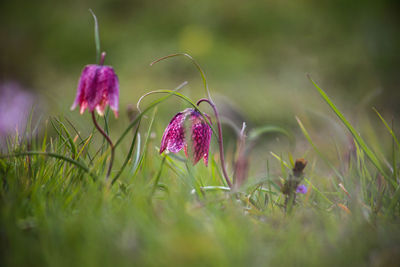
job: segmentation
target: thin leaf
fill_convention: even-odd
[[[87,139],[81,149],[78,153],[76,157],[78,159],[86,147],[89,143],[89,142],[91,139],[93,135],[91,134]]]
[[[135,173],[139,165],[140,156],[141,146],[141,137],[140,133],[138,133],[137,138],[137,143],[134,162],[133,162],[132,166],[131,173]]]
[[[112,186],[117,180],[122,173],[130,159],[133,151],[134,145],[135,145],[138,134],[138,133],[140,126],[140,120],[136,129],[129,151],[122,166],[118,172],[113,179],[111,183]]]
[[[150,195],[154,195],[155,192],[158,186],[158,185],[161,175],[163,168],[166,158],[167,157],[163,157],[159,170],[155,178],[155,181],[153,185],[152,194]]]
[[[292,143],[294,140],[293,136],[286,130],[278,126],[272,125],[268,125],[260,127],[259,127],[252,130],[249,135],[249,140],[253,140],[259,138],[261,135],[269,133],[280,133],[288,137],[289,141]]]
[[[344,178],[340,173],[328,159],[321,153],[317,147],[313,142],[308,132],[299,118],[296,115],[296,119],[298,123],[303,134],[314,150],[325,163],[326,164],[331,168],[340,179],[343,183],[344,179]]]
[[[200,187],[200,190],[204,192],[208,192],[211,191],[211,192],[215,191],[219,191],[230,192],[231,190],[231,188],[230,187],[222,186],[203,186],[205,187]],[[191,193],[194,194],[196,191],[194,188]]]
[[[78,161],[64,156],[56,153],[39,151],[28,151],[26,152],[21,152],[13,154],[4,155],[0,155],[0,158],[8,158],[25,156],[30,155],[42,155],[50,157],[52,157],[63,160],[72,164],[78,167],[82,170],[89,174],[93,179],[97,179],[97,176],[92,173],[87,166],[82,163]]]
[[[365,142],[349,122],[334,104],[325,92],[325,91],[320,88],[312,79],[308,74],[309,81],[310,80],[325,101],[331,108],[337,116],[347,128],[349,130],[353,137],[360,146],[370,160],[380,173],[383,175],[391,182],[395,184],[389,177],[382,167],[381,163],[380,162],[373,151],[369,148]]]
[[[381,120],[391,135],[392,135],[393,139],[396,143],[399,149],[400,149],[400,143],[393,130],[387,123],[385,120],[377,110],[377,109],[373,107],[374,108],[372,108]]]
[[[137,116],[128,126],[124,131],[122,134],[115,143],[114,147],[116,148],[122,141],[124,138],[134,126],[138,123],[142,116],[143,116],[153,108],[159,104],[163,102],[171,96],[173,95],[173,93],[169,93],[167,96],[160,98],[153,102],[145,109],[139,114]],[[187,82],[184,82],[175,89],[175,91],[179,89],[187,84]]]
[[[152,62],[150,65],[151,66],[163,60],[174,57],[181,56],[188,58],[195,66],[199,72],[202,78],[203,83],[206,95],[211,102],[212,100],[205,73],[198,62],[191,56],[189,54],[183,53],[177,53],[175,54],[167,55]]]
[[[68,141],[70,145],[72,154],[72,158],[76,158],[77,153],[77,149],[73,140],[69,132],[66,127],[61,121],[56,118],[55,119],[57,122],[62,128],[65,133],[66,133]]]
[[[93,9],[89,9],[89,11],[92,15],[94,20],[94,34],[96,50],[96,61],[99,62],[100,60],[100,54],[101,50],[100,45],[100,39],[99,30],[98,21],[96,16],[92,10]]]

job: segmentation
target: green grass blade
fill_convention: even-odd
[[[344,179],[344,178],[341,174],[335,167],[320,151],[314,143],[311,138],[311,137],[301,121],[297,116],[296,118],[297,122],[303,134],[314,150],[318,155],[324,162],[326,164],[331,168],[340,179],[342,182]]]
[[[230,192],[231,190],[231,188],[230,187],[222,186],[202,186],[204,187],[200,187],[200,190],[204,192],[213,192],[217,191]],[[192,193],[195,193],[196,192],[194,188],[192,191]]]
[[[291,168],[288,163],[285,162],[281,157],[274,153],[275,152],[270,151],[270,154],[278,160],[281,164],[282,165],[289,169],[291,169]]]
[[[368,147],[366,143],[361,137],[350,123],[338,109],[325,92],[325,91],[320,88],[313,80],[309,75],[308,77],[309,79],[318,91],[321,96],[324,100],[330,107],[350,132],[356,141],[378,171],[388,179],[390,180],[389,177],[383,168],[379,160],[376,156],[374,152]]]
[[[137,104],[137,109],[141,112],[140,108],[140,104],[142,100],[146,97],[150,95],[155,94],[161,93],[174,95],[182,99],[192,106],[193,108],[199,112],[212,130],[215,136],[217,136],[216,132],[213,126],[209,121],[207,117],[205,116],[203,112],[202,113],[194,101],[182,94],[178,92],[177,93],[177,89],[173,90],[163,89],[160,90],[155,90],[147,93],[140,97]]]
[[[63,142],[67,143],[68,142],[65,138],[62,133],[57,126],[53,123],[53,119],[51,118],[50,117],[50,122],[54,129],[57,133],[57,134]],[[71,150],[71,147],[70,148]]]
[[[78,153],[76,157],[78,159],[83,152],[84,150],[88,145],[93,135],[90,135],[84,143],[82,147]],[[90,156],[89,159],[91,162]]]
[[[278,126],[272,125],[267,125],[265,126],[259,127],[252,130],[249,135],[249,140],[253,140],[259,137],[264,134],[271,133],[280,133],[284,135],[288,138],[291,143],[294,141],[293,135],[291,134],[286,130]]]
[[[256,140],[258,138],[262,135],[268,133],[280,133],[284,135],[288,138],[290,145],[294,145],[295,144],[295,140],[292,134],[290,133],[286,130],[280,127],[272,125],[266,125],[268,126],[259,127],[252,130],[249,135],[249,140],[252,141]],[[279,156],[272,152],[270,152],[273,156],[281,162],[281,164],[286,164],[286,168],[290,168]],[[283,171],[286,173],[286,170]]]
[[[165,163],[166,157],[163,157],[159,170],[156,175],[151,194],[151,196],[153,196],[156,190],[162,173],[163,167]]]
[[[138,133],[140,126],[140,122],[139,120],[138,126],[135,131],[135,133],[128,153],[122,166],[118,172],[113,179],[111,183],[112,186],[117,180],[122,173],[130,159],[133,152],[133,149],[137,139]]]
[[[137,116],[128,126],[124,131],[122,134],[115,143],[114,147],[115,146],[116,147],[121,143],[124,138],[134,126],[138,123],[141,118],[142,117],[153,108],[159,104],[163,102],[174,94],[173,93],[169,93],[167,96],[160,98],[151,103],[150,105],[139,114]],[[187,84],[187,82],[184,82],[175,89],[174,91],[179,90],[179,89]]]
[[[149,139],[150,141],[151,131],[153,126],[154,120],[157,110],[158,109],[155,109],[151,118],[148,129],[146,135],[146,137],[143,144],[143,152],[141,156],[141,158],[139,162],[138,169],[139,169],[142,164],[143,163],[146,156],[147,152],[149,148],[148,147]]]
[[[90,175],[93,179],[97,179],[97,176],[92,173],[87,166],[82,163],[78,161],[64,156],[56,153],[39,151],[28,151],[26,152],[21,152],[13,154],[4,155],[0,155],[0,158],[8,158],[25,156],[32,155],[42,155],[59,159],[63,160],[72,164],[76,166]]]
[[[90,143],[88,143],[87,142],[87,138],[86,141],[84,140],[79,132],[75,126],[69,119],[65,117],[65,119],[70,126],[71,126],[75,133],[78,137],[81,142],[81,144],[83,143],[85,147],[87,143],[88,149],[89,150],[89,147]],[[91,163],[93,159],[90,154],[90,153],[91,152],[87,151],[87,155]],[[94,137],[93,136],[93,131],[92,131],[88,138]],[[80,154],[79,152],[78,154]],[[78,155],[77,157],[79,157]],[[82,149],[81,150],[82,152]]]
[[[150,65],[151,66],[163,60],[174,57],[181,56],[188,58],[195,66],[199,72],[201,76],[203,83],[206,95],[207,95],[208,99],[212,101],[212,100],[206,77],[204,72],[200,65],[193,57],[186,53],[177,53],[175,54],[167,55],[152,62]]]
[[[400,143],[393,130],[388,124],[385,120],[377,110],[377,109],[373,107],[372,109],[374,110],[374,111],[378,116],[389,132],[392,136],[394,141],[395,141],[399,149],[400,149]]]
[[[135,173],[139,165],[140,160],[141,142],[141,137],[140,133],[138,133],[137,138],[137,145],[135,154],[134,161],[132,165],[131,171],[130,171],[132,174]]]
[[[100,62],[100,55],[101,51],[100,44],[100,39],[99,30],[98,21],[96,16],[92,10],[93,9],[89,9],[89,11],[92,15],[94,20],[94,34],[96,50],[96,61],[99,62]]]
[[[67,136],[68,141],[70,145],[72,154],[72,158],[76,159],[75,158],[77,154],[77,149],[75,144],[67,128],[66,127],[59,119],[55,118],[55,119]]]
[[[334,203],[326,197],[324,193],[323,193],[310,182],[311,181],[306,178],[304,178],[305,182],[310,186],[312,187],[314,191],[318,193],[322,198],[330,204],[333,205]]]

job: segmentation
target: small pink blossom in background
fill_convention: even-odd
[[[306,194],[308,189],[307,188],[305,185],[299,185],[296,190],[297,193]]]
[[[83,71],[82,71],[78,85],[76,98],[70,110],[74,110],[79,103],[81,115],[88,108],[92,113],[95,109],[99,115],[103,116],[106,105],[110,105],[110,108],[114,111],[115,117],[118,117],[119,93],[119,83],[118,78],[111,66],[107,66],[92,64],[84,67]]]
[[[22,89],[18,83],[14,82],[5,82],[0,84],[0,133],[1,143],[5,144],[5,138],[8,136],[13,136],[17,133],[20,134],[25,130],[33,105],[34,107],[35,98],[32,94]]]
[[[177,153],[184,148],[186,156],[191,156],[194,166],[202,157],[206,166],[208,163],[209,149],[212,132],[211,128],[200,113],[194,109],[188,108],[174,116],[164,132],[161,143],[160,154],[166,150],[173,153]],[[188,140],[184,125],[187,119],[189,123],[188,127],[190,132],[190,139]],[[188,149],[188,142],[190,146]]]

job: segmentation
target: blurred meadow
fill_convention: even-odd
[[[297,1],[180,0],[160,1],[97,0],[41,1],[0,1],[0,154],[0,174],[2,181],[0,192],[0,262],[8,266],[244,266],[396,266],[400,260],[400,189],[399,171],[400,145],[397,139],[399,129],[400,3],[394,0],[336,1],[301,0]],[[158,153],[163,132],[173,115],[191,105],[173,95],[147,113],[128,133],[117,148],[112,176],[118,178],[112,188],[104,182],[109,150],[101,135],[95,131],[89,112],[70,111],[81,72],[85,65],[97,63],[93,28],[94,24],[89,8],[95,12],[98,18],[102,51],[106,51],[105,65],[112,65],[119,78],[120,90],[119,118],[115,119],[111,112],[98,121],[109,131],[112,140],[117,141],[138,112],[135,106],[140,97],[150,91],[160,89],[172,90],[187,80],[187,85],[179,91],[193,101],[206,97],[201,76],[191,61],[184,57],[174,57],[150,66],[151,61],[170,54],[187,52],[201,65],[222,118],[226,163],[229,175],[236,177],[241,142],[236,133],[245,121],[249,147],[243,183],[230,190],[223,178],[217,140],[213,134],[208,168],[201,161],[193,167],[183,153],[162,155]],[[302,182],[308,189],[306,194],[298,194],[291,209],[287,207],[284,185],[295,173],[295,159],[307,159]],[[142,110],[164,95],[150,95],[140,103]],[[27,100],[16,109],[10,91]],[[12,113],[33,114],[22,124]],[[212,109],[202,103],[201,110],[211,115],[215,127]],[[55,157],[28,153],[54,153]],[[17,137],[12,124],[19,124]],[[307,77],[308,73],[315,82],[317,87]]]

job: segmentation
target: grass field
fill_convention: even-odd
[[[391,0],[355,2],[285,1],[142,1],[83,0],[59,3],[55,1],[41,0],[42,5],[28,1],[6,1],[0,4],[0,33],[7,37],[0,45],[6,55],[0,59],[0,236],[0,266],[322,266],[400,266],[400,147],[398,123],[398,28],[397,2]],[[86,6],[94,6],[100,15],[101,36],[108,54],[104,65],[96,16],[92,13],[95,23],[94,45]],[[77,110],[70,111],[78,75],[82,64],[93,63],[95,47],[97,63],[83,69],[78,85]],[[154,61],[149,68],[151,60],[169,53],[176,53]]]
[[[323,133],[311,131],[307,117],[297,116],[298,132],[292,133],[271,125],[255,129],[247,129],[237,137],[237,145],[231,142],[226,151],[229,180],[235,175],[234,185],[230,190],[222,173],[215,132],[211,144],[208,168],[201,162],[194,166],[183,154],[158,154],[162,130],[168,122],[160,118],[158,110],[179,93],[169,91],[149,104],[142,104],[142,113],[131,118],[131,124],[116,132],[108,126],[113,117],[109,111],[103,119],[98,117],[99,122],[114,139],[116,155],[110,178],[105,177],[110,158],[110,148],[96,129],[83,133],[65,116],[47,118],[37,125],[30,121],[25,133],[8,140],[8,147],[1,156],[0,219],[1,261],[8,266],[192,266],[396,266],[400,259],[400,230],[399,226],[400,196],[398,169],[400,146],[398,139],[386,120],[376,111],[374,119],[381,123],[377,128],[365,114],[362,136],[338,109],[326,93],[309,78],[331,111],[323,115],[331,121],[330,129],[339,128],[338,135],[346,136],[334,142],[324,140]],[[255,149],[253,157],[250,148],[245,154],[239,151],[244,147],[257,146],[257,138],[266,133],[274,133],[295,143],[285,153]],[[297,175],[293,172],[295,157],[307,159],[308,164],[298,177],[308,189],[306,194],[284,193],[289,181]],[[260,162],[258,170],[242,174],[239,187],[237,164]],[[182,106],[191,106],[190,99],[184,99]],[[263,162],[256,158],[271,156]],[[39,135],[39,126],[44,129]]]

